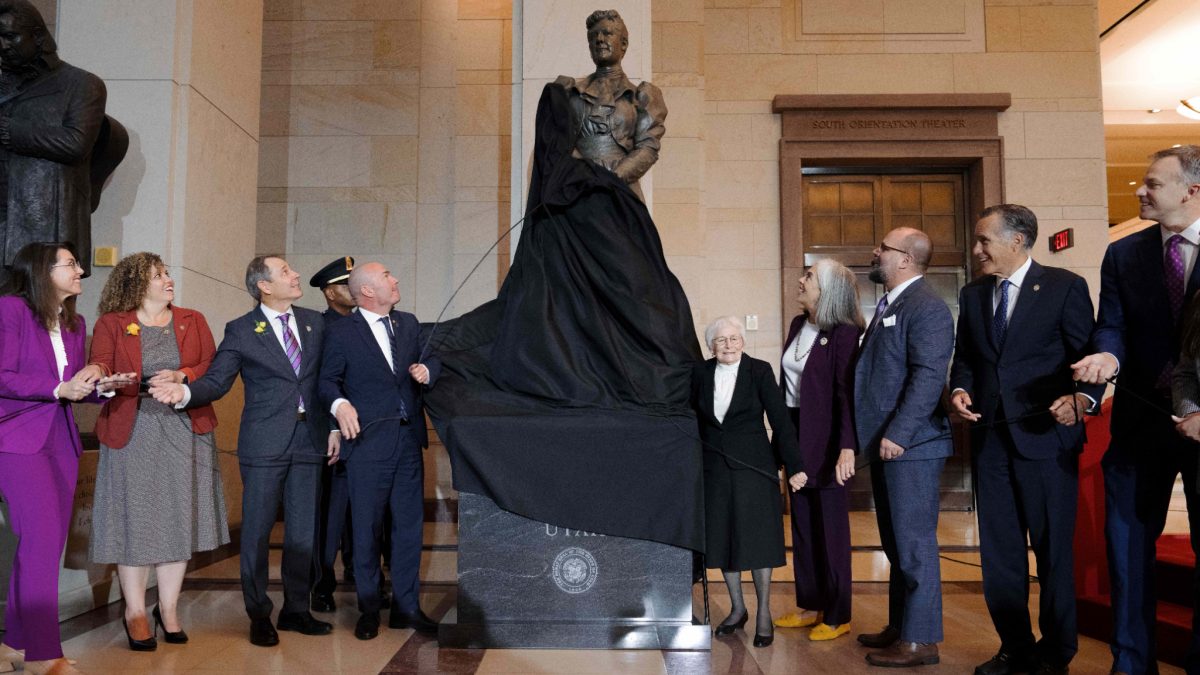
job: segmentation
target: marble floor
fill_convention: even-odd
[[[711,652],[516,650],[439,650],[435,640],[407,630],[383,629],[377,639],[363,642],[352,637],[357,614],[352,590],[344,585],[336,595],[338,611],[318,617],[335,623],[332,635],[315,637],[283,632],[277,648],[251,646],[238,581],[238,557],[228,558],[189,573],[181,603],[181,621],[192,638],[188,645],[161,644],[155,653],[129,652],[121,629],[121,604],[108,605],[62,624],[65,654],[79,660],[79,667],[89,674],[196,673],[666,673],[672,675],[699,673],[878,673],[864,664],[864,651],[851,636],[856,632],[878,630],[886,621],[886,563],[879,549],[873,513],[852,513],[854,598],[853,634],[830,642],[810,642],[805,629],[777,629],[775,644],[762,650],[751,647],[752,632],[714,640]],[[974,513],[944,512],[939,527],[942,561],[945,634],[940,665],[921,669],[926,672],[965,673],[992,656],[998,645],[982,599]],[[451,608],[455,600],[456,531],[453,523],[427,523],[421,576],[424,581],[422,607],[436,620]],[[1074,673],[1105,673],[1109,668],[1108,644],[1081,636],[1079,653],[1071,666]],[[771,595],[773,613],[777,616],[795,606],[790,567],[777,569]],[[712,619],[719,622],[729,611],[728,593],[715,573],[709,586]],[[1187,531],[1182,500],[1172,506],[1170,531]],[[279,547],[272,550],[272,597],[281,602],[278,574]],[[758,612],[748,574],[743,588],[752,614]],[[703,613],[700,586],[694,591],[697,614]],[[1036,617],[1037,581],[1032,584],[1031,608]],[[1181,673],[1180,669],[1162,665],[1161,673]]]

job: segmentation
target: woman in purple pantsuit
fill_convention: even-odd
[[[0,296],[0,488],[18,544],[11,575],[5,620],[5,640],[14,650],[24,649],[24,670],[28,673],[78,673],[62,655],[58,621],[59,564],[67,536],[76,481],[81,444],[69,402],[98,399],[97,393],[131,381],[133,374],[105,377],[98,366],[85,366],[85,323],[75,311],[75,298],[81,291],[82,270],[71,244],[31,243],[19,251],[10,267],[10,276]],[[0,647],[0,669],[23,659],[9,648]]]
[[[852,413],[855,354],[864,322],[859,306],[855,275],[833,259],[825,259],[812,266],[798,283],[801,314],[792,320],[781,364],[781,386],[799,437],[800,453],[811,478],[804,489],[791,493],[793,556],[798,612],[788,613],[775,622],[779,627],[815,626],[809,634],[811,640],[831,640],[849,632],[851,601],[850,534],[846,483],[854,473],[856,442]]]

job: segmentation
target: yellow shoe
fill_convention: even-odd
[[[821,623],[813,628],[809,634],[809,639],[813,641],[822,641],[831,640],[848,633],[851,625],[847,622],[836,626],[831,626],[825,623]]]
[[[797,612],[790,612],[774,620],[774,626],[784,628],[798,628],[816,625],[821,619],[820,612],[810,616],[805,616],[801,613]]]

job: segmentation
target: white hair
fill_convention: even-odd
[[[705,342],[706,346],[711,347],[714,338],[717,332],[723,327],[730,326],[736,329],[739,336],[744,340],[745,338],[745,328],[743,322],[736,316],[728,315],[719,317],[707,326],[705,330]]]

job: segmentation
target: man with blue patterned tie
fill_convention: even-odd
[[[284,602],[277,621],[278,629],[319,636],[331,632],[331,624],[316,620],[309,612],[309,593],[313,584],[316,520],[321,463],[336,461],[339,448],[338,436],[329,432],[328,417],[318,403],[317,386],[325,325],[320,313],[293,305],[302,295],[299,276],[280,255],[257,256],[248,264],[245,281],[247,291],[258,304],[248,313],[229,322],[211,366],[202,378],[190,383],[163,385],[150,389],[157,400],[180,408],[206,405],[228,393],[239,373],[243,379],[245,397],[238,442],[238,456],[243,486],[241,540],[241,582],[247,612],[251,620],[250,643],[260,646],[274,646],[280,641],[270,617],[274,605],[268,596],[269,538],[282,502],[285,526],[282,574]]]
[[[1078,457],[1083,441],[1082,415],[1103,395],[1103,386],[1087,385],[1075,393],[1071,365],[1085,353],[1093,326],[1093,309],[1086,282],[1073,272],[1037,264],[1028,254],[1037,239],[1037,218],[1031,210],[1021,205],[1003,204],[984,209],[976,225],[973,251],[981,276],[961,290],[956,346],[950,378],[952,411],[963,421],[982,424],[972,430],[984,597],[1001,642],[997,655],[975,669],[975,675],[1007,675],[1014,672],[1065,673],[1078,647],[1072,548],[1078,487]],[[1040,589],[1039,640],[1034,639],[1028,608],[1029,599],[1027,538],[1036,556]]]
[[[409,628],[428,633],[436,633],[436,625],[420,610],[418,577],[423,529],[423,461],[421,449],[428,444],[422,401],[423,388],[433,386],[440,372],[440,361],[433,355],[421,361],[420,327],[414,315],[393,310],[400,298],[398,282],[382,264],[373,262],[356,267],[351,273],[348,286],[360,311],[331,325],[324,349],[320,388],[321,400],[336,417],[344,441],[342,452],[349,479],[357,595],[361,614],[354,632],[363,641],[378,636],[382,598],[379,589],[381,575],[379,550],[385,511],[392,514],[391,572],[393,593],[388,622],[389,628]]]

